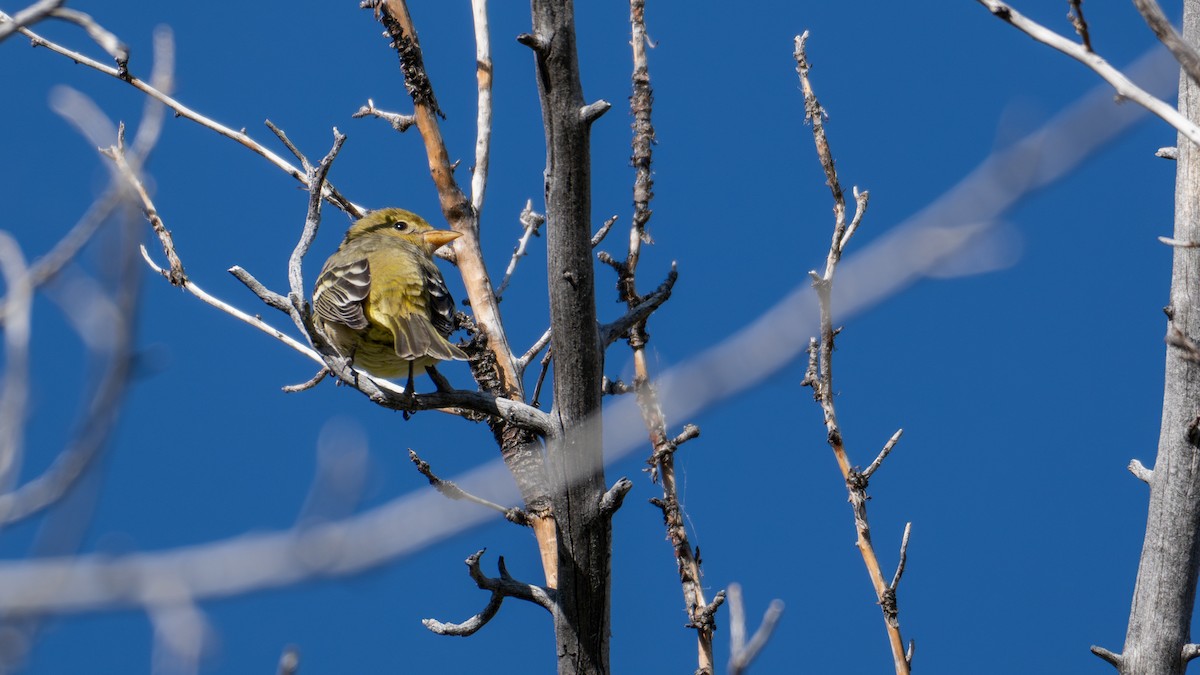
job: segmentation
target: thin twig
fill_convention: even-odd
[[[318,385],[330,372],[327,367],[323,367],[311,378],[305,382],[294,385],[286,385],[280,388],[286,393],[297,393],[311,389]]]
[[[118,144],[105,150],[104,154],[109,157],[128,182],[141,202],[144,215],[150,222],[159,239],[169,263],[169,270],[164,273],[164,277],[174,286],[181,286],[188,280],[181,260],[176,252],[172,236],[159,215],[143,183],[137,176],[133,168],[127,160],[124,149],[123,124],[118,134]]]
[[[528,200],[519,217],[523,231],[502,279],[495,292],[495,296],[499,299],[507,288],[518,264],[519,259],[525,256],[529,241],[536,236],[540,236],[539,229],[545,222],[545,216],[532,210],[532,200]]]
[[[517,360],[519,372],[523,374],[529,363],[544,349],[548,346],[551,340],[551,332],[548,328],[529,349]]]
[[[322,197],[328,173],[347,137],[333,127],[334,142],[330,150],[316,167],[310,167],[305,180],[310,188],[310,197],[304,227],[289,259],[288,274],[290,288],[289,299],[296,310],[306,319],[304,310],[306,294],[302,271],[302,262],[316,236],[320,224]]]
[[[368,103],[352,114],[352,118],[360,118],[371,116],[387,121],[396,131],[403,133],[417,122],[414,116],[381,110],[375,107],[373,99],[368,98]]]
[[[821,406],[829,444],[845,480],[854,518],[859,548],[882,610],[897,675],[908,675],[911,665],[906,655],[899,624],[895,590],[886,583],[872,543],[866,507],[868,481],[898,440],[901,432],[895,434],[866,472],[860,472],[851,466],[845,447],[835,405],[832,363],[836,333],[832,317],[832,286],[837,266],[848,242],[860,223],[867,206],[867,193],[854,190],[857,211],[848,226],[845,220],[845,201],[823,124],[824,111],[816,97],[809,78],[810,65],[806,53],[806,43],[809,35],[807,31],[795,38],[794,56],[804,98],[806,119],[811,122],[816,150],[833,197],[834,227],[824,273],[810,272],[820,308],[820,340],[810,340],[808,367],[802,384],[813,388],[815,398]]]
[[[501,505],[468,493],[451,481],[442,479],[434,474],[429,464],[420,458],[416,452],[409,448],[409,458],[418,470],[439,493],[452,500],[465,500],[488,508],[503,514],[507,520],[516,524],[526,526],[530,525],[529,517],[523,510],[516,508],[507,508]]]
[[[1069,7],[1068,18],[1076,32],[1080,36],[1082,44],[1088,52],[1093,52],[1088,26],[1083,15],[1082,4],[1082,0],[1069,0]]]
[[[491,57],[490,36],[487,12],[487,0],[471,0],[476,47],[476,68],[478,92],[477,115],[477,134],[475,152],[475,163],[472,174],[471,189],[472,206],[478,218],[481,214],[485,196],[489,167],[490,141],[492,130],[492,95],[493,65]]]
[[[486,550],[480,550],[466,559],[470,575],[480,589],[492,591],[492,595],[485,609],[461,624],[444,623],[433,619],[425,619],[421,622],[430,630],[438,634],[458,636],[465,636],[473,634],[481,628],[496,615],[504,598],[513,597],[536,604],[552,612],[556,611],[556,593],[551,589],[520,582],[514,579],[508,574],[503,557],[499,558],[498,566],[500,573],[500,578],[488,578],[481,572],[479,561]]]
[[[869,480],[874,473],[879,468],[898,442],[903,433],[903,429],[899,429],[889,439],[879,454],[862,473],[863,477]]]

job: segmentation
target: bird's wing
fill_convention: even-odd
[[[443,338],[447,337],[455,330],[454,311],[454,301],[448,289],[441,272],[432,260],[421,258],[422,270],[425,280],[425,287],[429,294],[429,314],[432,325]]]
[[[369,261],[364,257],[342,265],[326,266],[318,278],[314,293],[314,309],[317,316],[326,321],[339,323],[356,330],[362,330],[368,328],[368,322],[364,312],[363,305],[370,291],[371,281]]]

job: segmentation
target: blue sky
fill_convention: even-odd
[[[908,567],[898,595],[904,636],[917,640],[916,668],[926,672],[1109,672],[1087,646],[1121,647],[1143,531],[1147,490],[1123,468],[1134,456],[1151,466],[1158,431],[1170,250],[1155,239],[1171,233],[1174,165],[1152,154],[1176,141],[1167,125],[1145,117],[1060,178],[1003,212],[997,235],[957,270],[1001,267],[981,275],[946,268],[845,319],[835,364],[837,401],[852,461],[865,466],[897,427],[906,435],[871,485],[872,530],[886,570],[894,566],[903,523],[913,522]],[[653,237],[640,267],[643,288],[656,284],[675,260],[681,273],[674,297],[651,321],[652,369],[660,373],[685,364],[764,315],[823,264],[833,219],[793,68],[792,37],[810,29],[809,54],[843,184],[871,190],[871,206],[845,262],[949,191],[973,169],[1102,84],[1089,70],[1012,30],[971,1],[933,5],[755,2],[739,10],[704,0],[684,4],[651,2],[647,12],[657,134]],[[313,482],[321,436],[364,438],[369,449],[360,512],[428,487],[406,459],[412,447],[446,477],[492,461],[497,454],[486,428],[430,412],[407,421],[330,382],[298,395],[279,391],[313,374],[308,361],[146,272],[139,318],[139,373],[101,470],[85,485],[96,504],[79,549],[120,556],[292,528]],[[711,594],[735,581],[743,585],[751,618],[777,597],[788,605],[776,636],[751,672],[877,673],[891,667],[881,618],[854,542],[852,519],[820,419],[795,359],[747,390],[670,424],[697,423],[704,433],[678,456],[680,491]],[[409,111],[395,59],[375,22],[354,3],[155,5],[73,2],[131,45],[133,73],[148,76],[152,29],[163,23],[175,31],[178,99],[282,152],[261,122],[269,117],[312,157],[325,154],[334,125],[350,136],[330,177],[352,200],[371,207],[400,205],[440,219],[419,137],[349,116],[370,97],[382,108]],[[367,572],[197,604],[209,631],[201,673],[270,672],[285,645],[298,645],[304,672],[553,672],[553,631],[543,610],[511,600],[480,634],[465,640],[433,636],[419,619],[463,620],[487,601],[465,575],[464,557],[486,546],[485,570],[502,554],[515,577],[535,581],[540,573],[530,533],[495,518]],[[280,291],[307,201],[292,179],[243,148],[185,120],[169,118],[150,165],[155,199],[193,279],[212,293],[290,329],[225,272],[237,263]],[[0,121],[9,132],[0,170],[5,229],[35,258],[63,234],[103,188],[108,173],[94,151],[47,105],[52,87],[65,84],[93,98],[113,119],[138,120],[144,97],[124,84],[12,37],[0,46],[6,91]],[[696,665],[673,562],[639,446],[608,468],[609,481],[628,475],[636,485],[614,522],[613,672],[690,672]],[[520,234],[519,209],[541,195],[544,148],[531,56],[513,37],[530,29],[525,4],[493,2],[496,122],[483,237],[487,262],[498,279]],[[584,94],[615,105],[593,128],[594,221],[630,216],[628,7],[621,3],[580,3],[577,14]],[[33,398],[23,477],[45,469],[66,439],[88,381],[82,346],[53,300],[111,253],[99,242],[34,307]],[[154,629],[142,610],[54,617],[42,623],[26,672],[149,672]],[[464,2],[412,3],[452,157],[473,161],[475,87],[470,7]],[[544,251],[536,239],[501,304],[511,341],[521,351],[547,326]],[[1086,5],[1096,51],[1125,66],[1156,43],[1131,6]],[[309,278],[340,239],[346,221],[330,209],[307,267]],[[0,538],[0,555],[24,559],[38,535],[36,522],[10,527]],[[1067,3],[1019,8],[1066,34]],[[597,268],[601,318],[619,315],[609,269]],[[76,28],[43,24],[38,30],[100,57]],[[782,323],[763,349],[785,351],[809,335]],[[627,350],[618,344],[607,355],[610,378],[631,373]],[[717,662],[728,657],[726,616],[720,615]],[[465,366],[442,369],[459,387],[470,384]],[[604,247],[618,254],[626,232],[617,230]],[[445,266],[457,298],[463,287]]]

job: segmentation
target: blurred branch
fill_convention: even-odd
[[[1031,20],[1000,0],[977,0],[990,10],[993,15],[1025,33],[1035,40],[1051,47],[1079,61],[1093,70],[1116,90],[1119,97],[1134,101],[1162,119],[1194,143],[1200,144],[1200,127],[1189,120],[1174,107],[1134,84],[1127,76],[1081,44],[1076,43]]]
[[[33,25],[47,17],[63,4],[66,0],[41,0],[10,16],[0,11],[0,43],[19,29]]]
[[[811,123],[818,158],[824,170],[834,203],[834,229],[824,273],[810,272],[818,298],[820,310],[820,341],[810,339],[808,368],[802,384],[812,387],[816,399],[822,408],[828,441],[845,480],[854,516],[858,547],[872,581],[878,601],[882,608],[897,675],[908,675],[912,666],[905,653],[903,640],[901,636],[894,588],[885,582],[872,542],[866,507],[868,481],[895,444],[900,434],[895,434],[866,472],[860,472],[850,465],[835,407],[832,362],[835,334],[832,318],[832,290],[835,273],[845,247],[857,229],[867,208],[868,194],[853,188],[857,207],[850,223],[846,223],[846,207],[845,200],[823,124],[825,113],[816,96],[809,79],[810,66],[806,53],[806,42],[809,35],[807,31],[795,38],[795,60],[805,103],[806,119]]]
[[[3,277],[7,291],[4,313],[4,362],[3,389],[0,393],[0,491],[7,492],[19,477],[23,451],[30,378],[29,351],[33,297],[33,288],[25,258],[16,239],[6,232],[0,230],[0,273]]]
[[[742,675],[766,645],[783,613],[784,603],[779,599],[772,600],[764,614],[762,622],[748,643],[746,641],[745,611],[740,583],[731,583],[728,588],[728,594],[730,617],[730,658],[728,666],[728,675]]]

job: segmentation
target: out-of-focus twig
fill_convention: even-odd
[[[765,646],[783,613],[784,603],[780,600],[776,599],[771,602],[764,614],[762,622],[750,640],[746,641],[745,611],[740,584],[732,582],[728,588],[728,600],[730,616],[730,658],[728,666],[728,675],[742,675]]]

